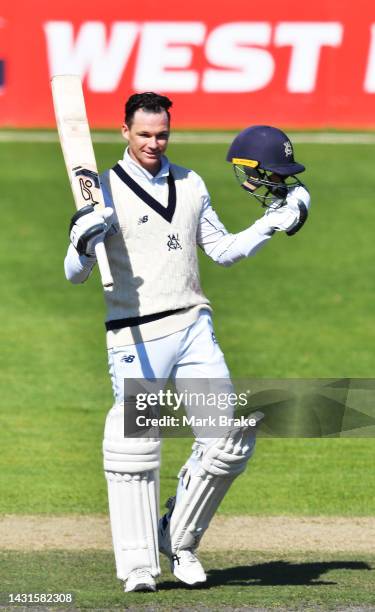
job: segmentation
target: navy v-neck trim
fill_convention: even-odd
[[[165,207],[147,192],[124,170],[120,164],[116,164],[113,168],[113,170],[122,181],[146,204],[171,224],[176,208],[176,188],[174,178],[170,170],[169,172],[168,177],[168,185],[169,189],[168,196],[168,206]]]

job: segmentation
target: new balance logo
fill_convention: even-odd
[[[134,361],[135,357],[135,355],[129,354],[131,355],[126,355],[123,357],[122,357],[121,361],[128,363],[132,363]]]
[[[148,215],[146,215],[144,216],[139,218],[138,221],[138,225],[146,223],[148,220]]]

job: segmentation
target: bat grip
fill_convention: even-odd
[[[95,253],[97,258],[102,284],[105,291],[113,291],[113,280],[110,269],[104,243],[102,239],[101,241],[97,242],[95,246]]]

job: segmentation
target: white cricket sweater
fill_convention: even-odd
[[[102,175],[102,182],[107,195],[110,194],[112,205],[115,210],[118,224],[117,232],[106,236],[105,245],[114,282],[113,292],[105,292],[107,308],[107,320],[142,316],[210,303],[201,290],[197,257],[196,236],[202,205],[189,179],[189,171],[170,163],[170,172],[174,180],[175,192],[171,183],[169,191],[169,205],[167,206],[151,198],[148,203],[144,201],[145,192],[135,193],[112,169]],[[123,167],[118,166],[120,173],[124,172]]]
[[[198,223],[196,239],[196,246],[200,246],[210,258],[221,265],[228,266],[243,258],[252,256],[269,241],[271,235],[260,230],[255,224],[236,234],[229,233],[218,217],[211,204],[210,197],[203,181],[194,171],[188,170],[188,180],[191,188],[200,204],[200,215]],[[189,307],[178,313],[159,320],[143,324],[137,328],[124,328],[120,330],[107,332],[107,343],[108,347],[133,344],[137,329],[141,331],[141,336],[144,341],[155,339],[186,328],[196,320],[201,308],[210,308],[205,298],[203,303],[196,306]],[[156,176],[152,175],[133,160],[126,149],[124,155],[124,159],[118,162],[138,184],[164,206],[167,206],[168,194],[168,177],[170,165],[168,158],[163,157],[161,168]],[[75,284],[85,282],[89,276],[96,262],[96,258],[89,258],[78,254],[74,246],[70,243],[64,265],[66,278]],[[103,175],[103,189],[107,206],[112,206],[111,194],[107,190],[105,183],[105,175]],[[109,229],[108,238],[119,230],[119,224],[114,213],[114,225]]]

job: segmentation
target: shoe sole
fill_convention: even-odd
[[[189,582],[174,573],[173,574],[177,579],[178,580],[184,584],[191,586],[201,585],[206,583],[207,579],[202,580],[198,580],[194,582]]]
[[[130,590],[129,591],[125,590],[126,593],[133,592],[155,592],[157,588],[148,584],[138,584],[140,585],[136,585],[136,587]]]

